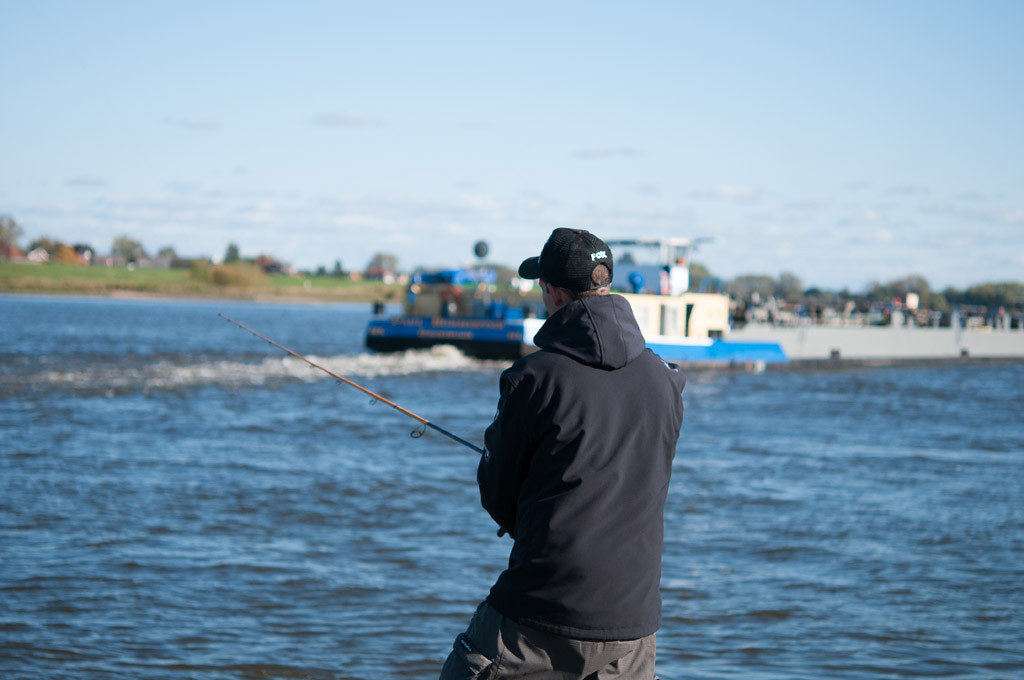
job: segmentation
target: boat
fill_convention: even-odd
[[[804,367],[962,362],[1024,361],[1024,317],[1016,321],[1007,313],[990,322],[956,313],[940,327],[938,318],[923,324],[910,300],[893,305],[881,319],[857,319],[839,314],[823,319],[801,318],[769,313],[737,323],[730,319],[730,297],[715,290],[689,291],[689,258],[700,239],[654,238],[606,240],[615,255],[612,291],[628,300],[649,348],[666,360],[690,366],[731,367],[760,370],[770,367]],[[386,353],[450,344],[468,355],[486,359],[515,359],[537,349],[532,341],[546,314],[535,282],[514,280],[511,285],[498,286],[495,269],[482,266],[419,273],[412,279],[402,314],[388,316],[380,304],[366,329],[366,347]],[[477,243],[477,256],[487,252],[485,243]]]
[[[730,339],[729,334],[729,296],[720,292],[689,292],[689,260],[697,240],[682,238],[605,240],[614,254],[612,292],[623,296],[629,302],[649,348],[665,360],[690,366],[699,364],[763,367],[768,364],[785,364],[789,359],[778,340]],[[487,359],[515,359],[537,349],[532,340],[544,321],[545,311],[534,281],[513,280],[512,285],[498,287],[495,270],[479,266],[416,273],[410,281],[402,314],[388,316],[380,304],[367,326],[365,342],[368,349],[388,353],[450,344],[470,356]]]
[[[824,322],[800,319],[780,323],[753,322],[731,330],[729,338],[751,341],[771,341],[779,344],[793,365],[803,366],[838,365],[894,365],[918,363],[1024,361],[1024,322],[1014,329],[1008,316],[993,324],[971,323],[975,320],[954,312],[948,325],[920,325],[913,316],[895,309],[884,325],[866,323],[838,317]]]

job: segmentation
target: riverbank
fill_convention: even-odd
[[[197,277],[189,270],[86,266],[55,263],[35,264],[8,262],[0,262],[0,294],[47,294],[134,297],[248,300],[309,303],[352,302],[400,302],[403,287],[399,284],[386,284],[380,281],[356,281],[346,277],[327,276],[307,277],[278,274],[265,276],[239,284],[223,284]]]

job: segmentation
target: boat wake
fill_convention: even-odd
[[[14,375],[0,375],[0,387],[6,394],[40,390],[64,390],[112,395],[133,392],[167,391],[207,387],[234,389],[258,388],[292,382],[315,382],[334,379],[326,373],[293,356],[262,357],[252,361],[189,356],[152,358],[132,357],[117,359],[106,357],[78,363],[75,368],[55,370],[52,363],[42,364]],[[485,361],[468,357],[450,345],[390,354],[373,354],[365,353],[324,357],[309,355],[311,361],[342,376],[352,378],[371,378],[436,373],[469,372],[504,369],[508,362]]]

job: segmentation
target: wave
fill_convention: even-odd
[[[174,390],[210,386],[237,389],[266,386],[288,382],[315,382],[333,379],[330,375],[297,358],[286,355],[278,357],[265,357],[256,361],[178,357],[147,360],[136,357],[117,360],[106,358],[91,361],[70,370],[50,370],[44,365],[42,370],[24,372],[16,376],[0,376],[0,386],[5,394],[34,389],[62,389],[115,394],[124,392]],[[467,356],[452,346],[437,346],[427,349],[385,354],[364,353],[326,357],[308,356],[309,360],[341,376],[352,378],[372,378],[430,373],[469,372],[484,370],[499,370],[505,366],[502,362],[478,360]]]

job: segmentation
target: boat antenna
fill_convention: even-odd
[[[412,431],[411,436],[415,438],[422,437],[427,427],[469,448],[482,455],[486,454],[485,450],[463,439],[443,428],[355,382],[330,370],[302,355],[278,343],[237,321],[222,314],[217,314],[222,318],[291,355],[326,373],[340,382],[347,384],[363,392],[372,398],[371,403],[382,402],[421,423],[421,428]]]

